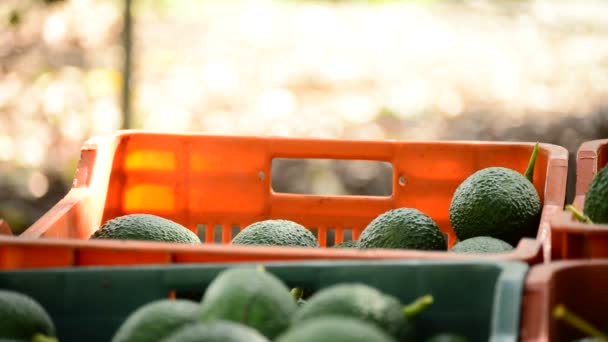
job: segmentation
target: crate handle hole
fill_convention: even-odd
[[[273,158],[271,165],[270,182],[273,191],[277,193],[286,193],[306,195],[368,196],[387,197],[392,196],[394,175],[392,163],[386,161],[353,159],[309,158]]]

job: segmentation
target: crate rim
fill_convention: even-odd
[[[127,272],[143,270],[150,272],[168,270],[179,270],[184,271],[205,268],[215,269],[224,268],[255,267],[259,265],[271,268],[308,267],[359,267],[382,266],[420,266],[441,267],[446,265],[455,266],[495,266],[503,269],[528,270],[533,267],[522,261],[516,260],[487,260],[483,259],[473,260],[449,259],[444,260],[434,259],[425,260],[419,259],[376,259],[354,260],[316,259],[304,260],[290,261],[280,260],[260,261],[251,261],[235,263],[218,262],[208,263],[153,264],[139,265],[111,266],[90,265],[79,267],[64,267],[34,268],[10,270],[0,270],[2,274],[16,274],[56,272],[69,273],[73,272],[78,273],[121,272]]]
[[[390,144],[398,143],[419,144],[426,144],[430,143],[444,145],[478,145],[501,146],[509,145],[516,146],[533,146],[537,143],[558,157],[568,156],[568,150],[560,145],[538,141],[533,141],[485,140],[477,140],[455,139],[442,140],[426,139],[405,139],[387,138],[379,139],[327,137],[315,137],[268,135],[225,134],[217,134],[197,132],[172,130],[125,129],[121,129],[113,132],[96,134],[85,140],[83,144],[83,148],[95,145],[99,139],[118,138],[128,137],[134,135],[189,137],[207,137],[221,139],[238,139],[261,140],[279,140],[295,142],[304,142],[308,141],[323,142],[338,142],[361,144],[375,143]]]
[[[229,254],[233,256],[245,255],[251,257],[269,257],[284,258],[289,256],[298,257],[288,262],[294,262],[302,260],[332,260],[336,262],[348,260],[360,261],[369,260],[419,260],[430,261],[435,260],[440,262],[449,260],[466,261],[481,261],[486,260],[490,262],[503,261],[524,261],[528,264],[537,264],[542,250],[542,244],[533,238],[523,238],[513,250],[505,253],[482,254],[464,253],[452,253],[446,251],[401,250],[391,249],[368,249],[364,250],[354,249],[315,248],[280,246],[238,246],[219,244],[186,244],[150,241],[122,240],[81,240],[62,238],[25,238],[0,236],[0,245],[9,248],[54,248],[66,250],[76,258],[77,253],[84,251],[97,250],[114,252],[143,250],[154,253],[164,253],[172,257],[177,254],[194,254],[198,252],[212,256],[223,256]],[[173,262],[167,263],[172,265],[185,264],[209,264],[213,262],[202,262]],[[69,264],[62,267],[84,268],[90,265]],[[55,268],[46,266],[41,268]],[[135,265],[147,265],[147,263]],[[127,267],[126,264],[119,267]]]

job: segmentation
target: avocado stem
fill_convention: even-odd
[[[419,314],[423,312],[432,304],[434,300],[432,295],[426,295],[417,299],[413,302],[403,307],[403,313],[407,319],[412,319],[419,315]]]
[[[300,287],[295,287],[290,291],[292,296],[293,296],[296,301],[302,299],[304,293],[303,289],[299,288]]]
[[[586,223],[593,224],[592,220],[582,212],[577,209],[572,205],[566,205],[565,209],[571,212],[577,220],[581,221]]]
[[[532,183],[533,183],[533,179],[534,169],[539,150],[539,143],[537,142],[534,147],[531,156],[526,170],[524,176]]]
[[[31,342],[58,342],[58,339],[55,337],[50,337],[43,334],[37,333],[31,337]]]
[[[563,304],[559,304],[554,308],[553,315],[555,319],[562,320],[564,321],[573,327],[590,336],[595,337],[603,341],[608,342],[608,336],[603,333],[592,325],[580,317],[573,313],[568,310]]]

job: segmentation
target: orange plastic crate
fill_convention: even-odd
[[[608,326],[608,314],[605,309],[608,305],[608,298],[606,294],[605,285],[608,281],[608,260],[578,261],[572,260],[568,261],[559,261],[548,264],[536,265],[528,272],[524,291],[520,339],[525,342],[530,341],[538,342],[545,341],[572,341],[578,338],[585,337],[577,330],[572,328],[565,323],[552,318],[553,309],[558,304],[563,304],[570,310],[596,326],[602,330]]]
[[[62,263],[80,265],[103,264],[125,264],[119,252],[128,250],[141,256],[142,264],[147,259],[143,256],[160,250],[162,262],[190,262],[272,259],[276,260],[314,258],[469,258],[476,256],[437,252],[405,251],[363,251],[269,247],[214,246],[214,226],[221,225],[221,242],[226,245],[232,239],[232,226],[243,228],[255,221],[278,218],[289,219],[317,230],[319,243],[325,247],[329,228],[334,230],[336,244],[342,241],[345,230],[350,229],[355,240],[371,220],[381,213],[397,207],[415,207],[432,217],[447,235],[450,246],[456,241],[448,217],[451,198],[457,186],[469,175],[482,168],[493,166],[503,166],[524,172],[534,143],[506,142],[434,142],[376,141],[170,134],[134,131],[121,131],[112,135],[96,137],[85,143],[72,188],[66,197],[17,238],[2,238],[0,267],[11,268],[25,267],[37,262],[23,260],[29,254],[23,251],[50,248],[61,250]],[[392,195],[383,197],[373,196],[323,196],[276,193],[271,190],[271,163],[274,158],[322,158],[387,161],[393,166]],[[514,259],[535,262],[542,260],[541,243],[545,248],[545,257],[550,249],[548,218],[563,207],[567,170],[567,151],[562,147],[542,143],[535,170],[534,184],[543,202],[543,211],[537,239],[523,239],[514,252],[484,258]],[[191,246],[128,241],[79,241],[66,239],[86,239],[107,220],[121,215],[141,212],[159,215],[180,223],[195,232],[202,223],[206,226],[205,245]],[[21,261],[5,261],[14,253],[22,255]],[[133,257],[133,263],[139,263],[138,257]],[[51,242],[48,238],[63,239]]]
[[[553,259],[604,258],[608,258],[608,224],[597,224],[591,225],[582,223],[575,220],[570,212],[565,211],[555,215],[550,221],[552,235]],[[584,205],[585,194],[594,176],[604,167],[608,164],[608,139],[584,142],[580,147],[577,154],[576,186],[574,203],[575,207],[582,209]]]

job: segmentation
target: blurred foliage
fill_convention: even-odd
[[[564,145],[573,153],[582,141],[608,136],[608,23],[605,19],[608,3],[601,1],[399,1],[215,0],[135,0],[134,5],[134,65],[132,101],[136,128],[197,131],[202,133],[376,139],[434,140],[438,139],[542,141]],[[1,0],[0,5],[0,112],[0,212],[18,232],[28,226],[62,197],[69,188],[83,142],[90,136],[114,131],[121,126],[120,100],[122,56],[122,0]],[[360,171],[325,163],[325,171],[298,164],[286,164],[282,189],[335,189],[349,193],[370,193],[386,187],[386,182],[368,177],[358,177]]]
[[[9,0],[4,0],[6,1],[2,7],[0,8],[4,10],[8,9],[8,20],[9,26],[16,26],[20,24],[24,16],[27,15],[28,11],[37,6],[43,5],[44,6],[49,6],[66,1],[68,0],[22,0],[17,2]]]
[[[0,18],[8,19],[0,24],[0,126],[0,217],[4,217],[17,234],[30,225],[65,195],[72,181],[83,140],[97,133],[112,131],[119,127],[120,117],[118,98],[122,78],[120,72],[121,49],[120,40],[121,22],[119,1],[3,0],[0,4]]]

